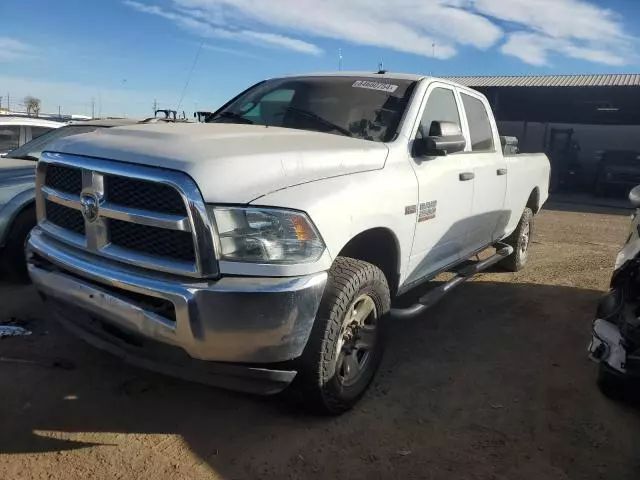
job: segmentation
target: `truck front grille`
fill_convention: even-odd
[[[85,235],[85,222],[82,214],[80,211],[68,208],[51,202],[47,202],[46,211],[47,220],[57,226],[64,229],[83,236]]]
[[[111,244],[141,253],[159,257],[167,257],[193,263],[195,256],[193,240],[189,232],[170,230],[112,219],[108,219]]]
[[[129,264],[171,273],[200,277],[216,275],[217,271],[210,222],[206,214],[206,209],[196,186],[188,176],[177,172],[148,167],[60,154],[50,155],[45,153],[37,169],[37,196],[39,224],[46,233],[82,249]],[[191,204],[197,207],[190,211]]]
[[[46,185],[56,190],[67,193],[80,195],[82,188],[82,173],[79,169],[67,167],[59,165],[51,165],[47,170]]]
[[[105,176],[105,191],[107,201],[111,202],[115,204],[136,209],[167,213],[186,216],[187,213],[184,202],[179,193],[171,186],[143,181],[119,176]]]

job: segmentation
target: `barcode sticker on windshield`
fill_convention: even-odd
[[[396,91],[398,87],[398,85],[376,82],[372,81],[358,80],[351,86],[357,88],[362,88],[376,90],[392,93]]]

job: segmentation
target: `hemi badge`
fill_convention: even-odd
[[[408,215],[415,214],[417,210],[417,206],[415,205],[410,205],[405,207],[405,215]]]

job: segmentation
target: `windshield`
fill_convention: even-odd
[[[208,118],[206,123],[244,123],[316,131],[380,142],[390,141],[394,138],[416,82],[407,80],[387,79],[380,77],[357,78],[353,77],[296,77],[267,81],[256,86]]]
[[[83,133],[87,133],[96,130],[99,126],[83,125],[70,125],[55,129],[50,131],[38,137],[9,153],[5,158],[18,158],[34,160],[39,160],[43,151],[54,141],[64,137]]]

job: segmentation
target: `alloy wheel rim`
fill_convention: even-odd
[[[521,234],[520,243],[520,252],[521,258],[525,259],[527,255],[528,247],[530,239],[530,224],[527,222],[525,225]]]
[[[363,294],[352,303],[343,321],[337,348],[336,377],[343,386],[350,386],[356,383],[362,376],[369,364],[377,341],[378,315],[375,303],[369,295]]]

